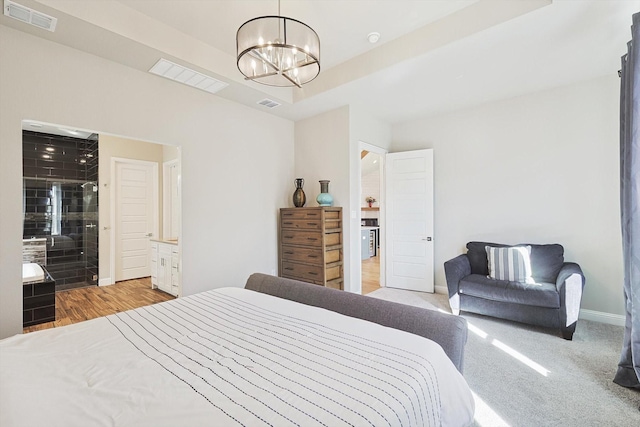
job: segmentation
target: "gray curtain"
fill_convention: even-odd
[[[621,217],[624,271],[624,293],[626,309],[626,321],[623,347],[614,382],[622,386],[640,389],[640,189],[640,25],[640,12],[632,16],[632,37],[628,45],[628,54],[622,57],[621,82],[621,102],[620,106],[621,124],[620,156],[621,176]]]

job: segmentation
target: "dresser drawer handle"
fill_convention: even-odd
[[[319,240],[317,238],[309,237],[308,236],[307,240],[311,241],[315,241]]]
[[[292,271],[294,269],[290,267],[285,267],[284,270]]]
[[[292,255],[295,253],[291,251],[285,251],[284,254],[291,255]]]
[[[316,255],[308,255],[308,258],[318,258],[318,256]]]
[[[281,215],[286,216],[293,216],[293,213],[284,213]]]
[[[291,225],[294,223],[290,221],[286,221],[288,222],[283,222],[283,224],[287,225]]]
[[[283,238],[287,239],[291,239],[295,236],[288,235],[284,235]]]
[[[316,272],[308,272],[309,275],[317,276],[319,274]]]
[[[308,222],[307,225],[312,226],[317,226],[318,224],[314,222]]]

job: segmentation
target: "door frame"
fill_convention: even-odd
[[[167,238],[172,237],[170,231],[170,221],[167,221],[167,218],[173,219],[171,213],[171,204],[172,198],[171,193],[170,170],[171,166],[181,167],[180,160],[178,158],[163,162],[163,178],[162,205],[163,219],[162,224],[163,238],[167,239]],[[181,172],[179,172],[177,187],[178,192],[177,201],[178,202],[179,214],[181,214],[180,185],[180,176]],[[181,218],[178,218],[180,225],[181,223]]]
[[[116,196],[117,180],[116,167],[118,163],[123,164],[130,164],[152,166],[153,188],[152,198],[155,208],[153,211],[153,238],[159,238],[159,185],[158,162],[116,157],[112,157],[110,164],[111,182],[109,183],[110,191],[110,217],[109,221],[110,251],[110,263],[109,267],[110,275],[110,281],[109,285],[116,283],[115,277],[116,253],[116,210],[117,200]]]
[[[379,223],[380,230],[386,229],[386,207],[385,203],[386,195],[385,179],[386,155],[389,151],[382,148],[359,140],[358,145],[359,149],[358,154],[365,150],[380,155],[381,163],[379,213]],[[358,156],[357,168],[358,184],[358,203],[356,213],[356,223],[359,227],[352,230],[352,241],[356,241],[360,243],[361,230],[360,226],[362,217],[360,206],[361,202],[362,177],[361,158]],[[385,257],[380,256],[380,287],[386,287],[386,266]],[[357,268],[361,273],[362,261],[360,257],[360,246],[354,246],[353,251],[356,257],[358,263],[357,267],[352,264],[352,268]],[[380,242],[380,246],[383,251],[386,247],[386,240],[385,233],[379,233]],[[362,293],[362,274],[360,274],[359,292]]]

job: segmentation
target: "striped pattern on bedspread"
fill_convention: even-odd
[[[195,391],[217,413],[215,425],[321,426],[442,426],[441,381],[432,362],[413,346],[402,346],[400,341],[419,340],[439,348],[433,343],[412,335],[351,318],[355,327],[350,329],[342,327],[345,317],[317,308],[304,306],[242,289],[224,288],[107,317],[127,341],[143,354]]]

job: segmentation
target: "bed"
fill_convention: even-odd
[[[252,275],[244,288],[222,288],[77,324],[8,338],[0,341],[0,426],[285,426],[464,426],[472,423],[474,408],[473,397],[461,373],[466,329],[458,317],[260,274]],[[441,345],[420,335],[432,335]]]

